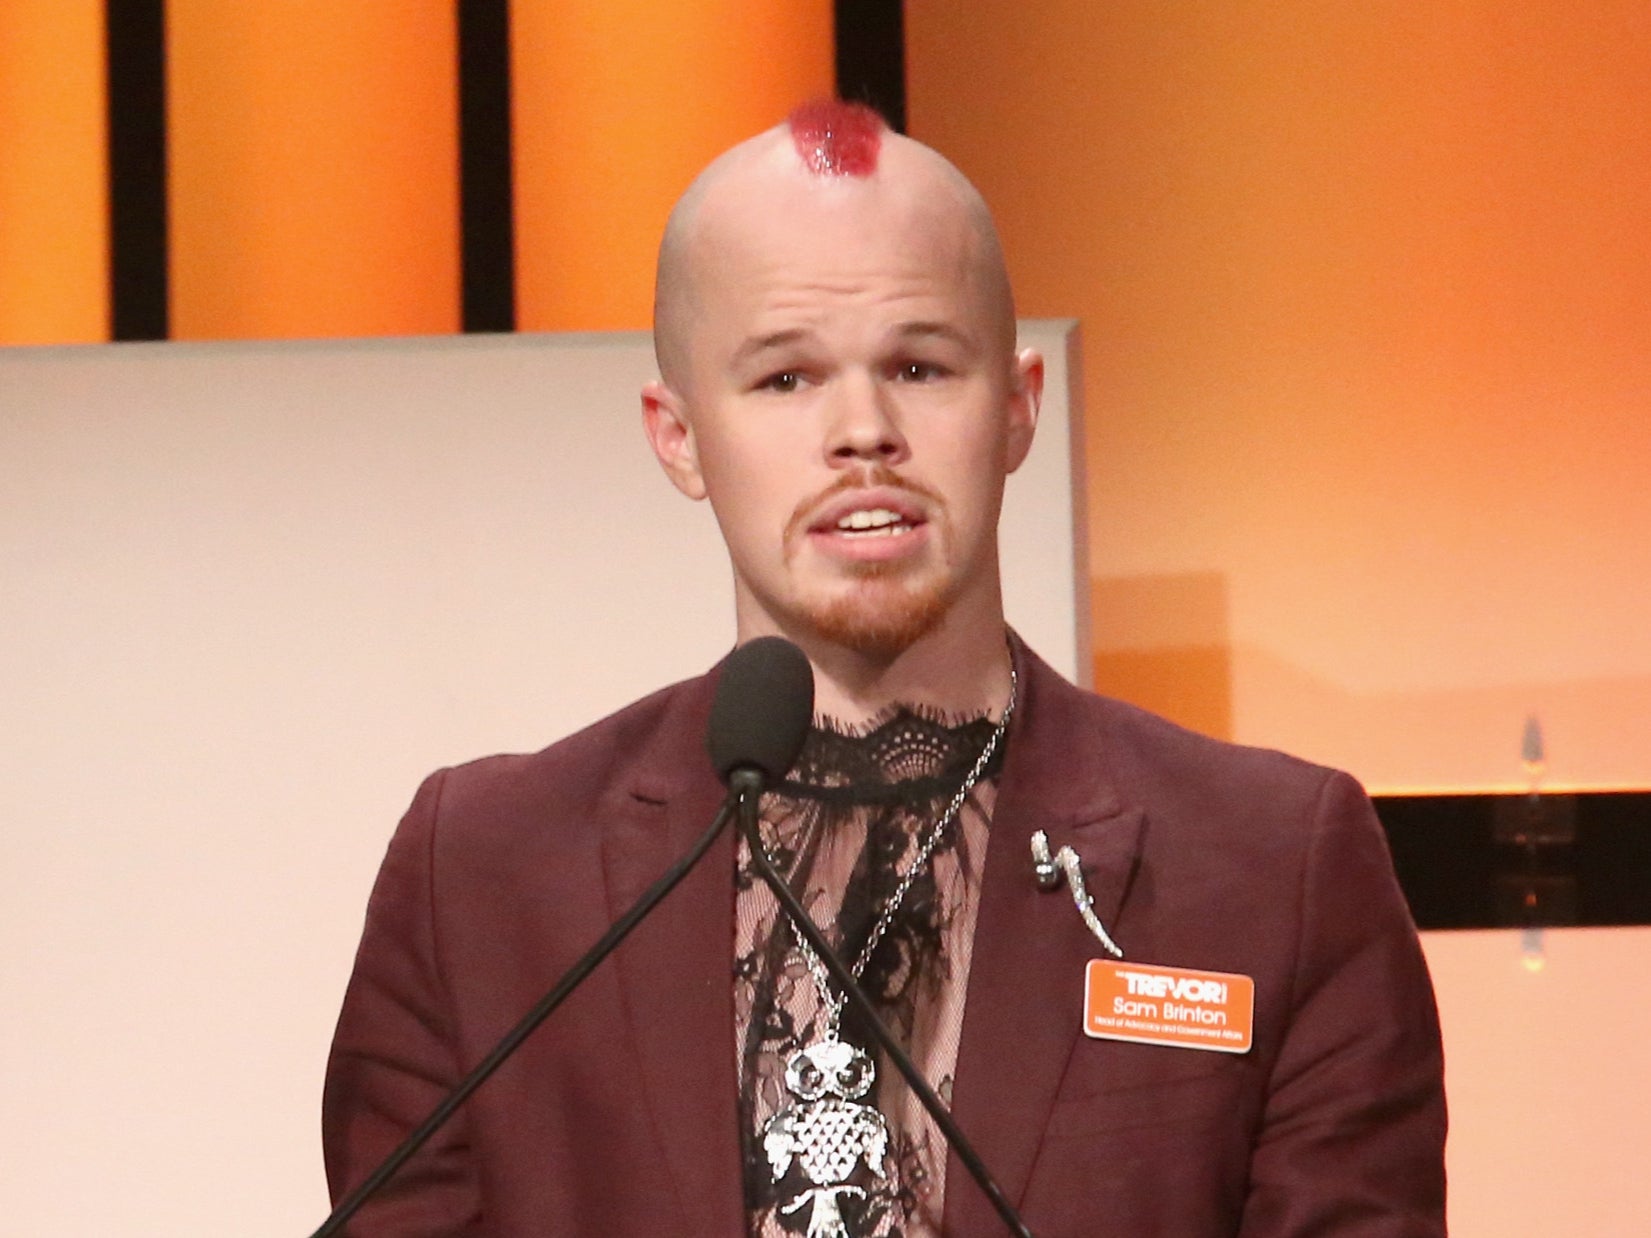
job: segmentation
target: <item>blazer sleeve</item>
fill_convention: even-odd
[[[1441,1041],[1433,992],[1415,929],[1393,872],[1384,834],[1362,789],[1345,774],[1332,774],[1320,793],[1302,877],[1298,947],[1288,1024],[1271,1079],[1252,1163],[1240,1238],[1263,1238],[1332,1233],[1341,1238],[1431,1238],[1445,1233],[1444,1145],[1446,1122]]]
[[[439,963],[433,913],[435,833],[446,771],[427,778],[393,837],[369,901],[364,930],[330,1053],[323,1097],[323,1151],[334,1205],[360,1182],[438,1105],[459,1077],[450,997]],[[354,1238],[486,1238],[476,1169],[462,1108],[358,1215],[347,1231]]]

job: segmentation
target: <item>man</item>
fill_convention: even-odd
[[[1425,967],[1368,803],[1349,778],[1280,756],[1217,743],[1066,685],[1005,629],[995,534],[1004,483],[1030,449],[1041,390],[1041,358],[1015,348],[1014,308],[994,229],[980,196],[948,162],[857,109],[823,103],[723,155],[684,194],[661,246],[655,321],[660,378],[642,393],[646,435],[672,483],[713,507],[732,560],[738,642],[778,633],[802,646],[815,670],[818,723],[789,779],[763,800],[764,843],[1037,1235],[1422,1235],[1443,1233],[1443,1102],[1438,1031]],[[727,839],[361,1216],[357,1235],[988,1235],[1006,1231],[750,867],[745,847]],[[663,691],[536,756],[493,758],[437,774],[420,790],[385,859],[334,1047],[325,1116],[329,1176],[340,1195],[364,1175],[710,820],[722,793],[701,746],[716,673]],[[1084,1010],[1086,976],[1115,939],[1152,1014],[1231,1023],[1232,1041],[1145,1035]],[[1036,832],[1075,855],[1100,931],[1034,881],[1029,846]],[[1253,981],[1253,1014],[1188,1004]]]

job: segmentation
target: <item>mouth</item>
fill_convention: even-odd
[[[914,496],[890,486],[842,494],[819,512],[807,527],[810,541],[829,555],[854,562],[895,560],[914,552],[927,540],[928,518],[922,503]]]
[[[888,508],[879,507],[868,509],[858,509],[840,516],[831,528],[838,534],[852,539],[888,537],[911,531],[919,523],[905,514]]]

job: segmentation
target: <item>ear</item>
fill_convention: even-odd
[[[1007,472],[1014,472],[1024,461],[1031,448],[1040,410],[1044,379],[1044,361],[1038,350],[1027,348],[1019,351],[1014,358],[1007,402]]]
[[[698,464],[696,440],[682,399],[662,382],[657,380],[646,383],[641,394],[643,428],[651,446],[665,473],[680,492],[697,501],[706,497],[706,487]]]

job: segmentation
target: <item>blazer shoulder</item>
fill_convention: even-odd
[[[450,767],[433,776],[440,781],[440,814],[445,819],[507,816],[553,804],[589,808],[614,791],[634,791],[648,799],[652,790],[665,799],[674,785],[711,766],[703,756],[703,736],[713,682],[709,675],[676,683],[652,693],[534,753],[489,755]]]

